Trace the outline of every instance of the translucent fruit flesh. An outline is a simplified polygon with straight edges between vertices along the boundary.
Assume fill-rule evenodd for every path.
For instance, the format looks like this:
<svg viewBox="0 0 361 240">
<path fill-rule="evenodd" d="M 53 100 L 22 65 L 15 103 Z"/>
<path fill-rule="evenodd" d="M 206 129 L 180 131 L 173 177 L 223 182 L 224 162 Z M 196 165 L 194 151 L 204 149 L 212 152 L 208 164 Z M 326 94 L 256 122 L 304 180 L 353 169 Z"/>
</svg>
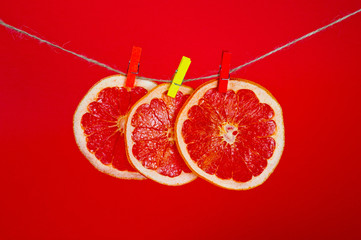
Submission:
<svg viewBox="0 0 361 240">
<path fill-rule="evenodd" d="M 135 127 L 132 133 L 132 139 L 134 142 L 132 152 L 135 157 L 145 168 L 154 170 L 163 176 L 176 177 L 180 175 L 183 171 L 187 173 L 191 172 L 186 166 L 175 145 L 174 132 L 174 125 L 176 117 L 181 107 L 189 95 L 184 95 L 180 92 L 178 92 L 175 98 L 168 97 L 165 91 L 161 97 L 152 99 L 150 103 L 140 105 L 136 111 L 132 119 L 131 125 Z"/>
<path fill-rule="evenodd" d="M 110 165 L 119 170 L 125 170 L 133 172 L 136 172 L 130 164 L 127 159 L 125 147 L 124 132 L 125 123 L 128 112 L 133 104 L 146 94 L 148 91 L 141 87 L 136 87 L 129 90 L 122 87 L 107 87 L 98 93 L 97 99 L 88 105 L 88 112 L 83 115 L 81 119 L 81 125 L 86 136 L 87 147 L 90 152 L 94 154 L 97 159 L 101 161 L 105 165 Z"/>
<path fill-rule="evenodd" d="M 208 174 L 215 175 L 221 179 L 232 179 L 237 182 L 246 182 L 252 179 L 253 176 L 259 176 L 267 166 L 267 159 L 271 158 L 275 149 L 276 143 L 272 136 L 276 130 L 276 123 L 272 119 L 274 115 L 273 109 L 268 105 L 260 102 L 254 92 L 246 89 L 242 89 L 236 92 L 230 90 L 225 93 L 221 93 L 215 88 L 207 91 L 197 104 L 191 107 L 188 112 L 188 119 L 184 121 L 182 128 L 182 134 L 185 144 L 187 144 L 187 150 L 192 160 L 200 168 Z"/>
</svg>

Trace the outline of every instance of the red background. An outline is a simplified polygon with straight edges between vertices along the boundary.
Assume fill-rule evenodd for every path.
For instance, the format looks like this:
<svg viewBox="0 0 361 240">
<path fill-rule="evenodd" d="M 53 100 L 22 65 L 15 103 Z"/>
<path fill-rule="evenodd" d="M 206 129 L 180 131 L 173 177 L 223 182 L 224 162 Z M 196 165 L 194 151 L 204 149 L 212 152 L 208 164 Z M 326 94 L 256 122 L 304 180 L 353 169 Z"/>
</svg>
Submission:
<svg viewBox="0 0 361 240">
<path fill-rule="evenodd" d="M 0 239 L 127 239 L 131 238 L 186 239 L 360 239 L 361 207 L 360 169 L 361 165 L 360 145 L 361 35 L 361 13 L 327 30 L 239 71 L 232 75 L 257 82 L 270 90 L 283 106 L 286 134 L 286 147 L 280 163 L 270 178 L 261 186 L 249 191 L 240 192 L 221 189 L 199 179 L 192 183 L 181 187 L 166 187 L 151 181 L 128 181 L 116 179 L 99 172 L 85 159 L 76 146 L 72 130 L 72 117 L 78 103 L 91 86 L 100 79 L 114 73 L 0 27 L 0 139 L 1 157 L 0 180 Z M 141 76 L 170 79 L 184 54 L 193 60 L 186 78 L 217 74 L 222 49 L 233 52 L 232 67 L 237 66 L 330 22 L 361 7 L 360 0 L 335 1 L 325 0 L 271 1 L 257 0 L 235 1 L 118 1 L 42 1 L 2 1 L 0 11 L 0 18 L 9 23 L 72 50 L 126 71 L 132 45 L 142 46 Z M 205 81 L 191 83 L 194 88 Z"/>
</svg>

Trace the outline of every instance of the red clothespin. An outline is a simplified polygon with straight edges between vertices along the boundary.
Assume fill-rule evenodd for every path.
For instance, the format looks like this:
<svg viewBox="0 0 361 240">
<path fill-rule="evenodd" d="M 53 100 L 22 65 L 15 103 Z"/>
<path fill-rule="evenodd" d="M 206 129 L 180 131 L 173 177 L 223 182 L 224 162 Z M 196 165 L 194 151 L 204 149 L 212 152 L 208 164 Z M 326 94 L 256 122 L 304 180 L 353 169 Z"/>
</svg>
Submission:
<svg viewBox="0 0 361 240">
<path fill-rule="evenodd" d="M 142 48 L 133 46 L 131 56 L 128 67 L 126 83 L 125 86 L 128 87 L 132 88 L 134 87 L 135 77 L 139 72 L 139 69 L 141 52 Z"/>
<path fill-rule="evenodd" d="M 228 81 L 230 78 L 230 69 L 231 53 L 227 51 L 223 51 L 222 55 L 222 59 L 221 63 L 219 76 L 218 87 L 219 92 L 223 93 L 227 92 L 227 89 Z"/>
</svg>

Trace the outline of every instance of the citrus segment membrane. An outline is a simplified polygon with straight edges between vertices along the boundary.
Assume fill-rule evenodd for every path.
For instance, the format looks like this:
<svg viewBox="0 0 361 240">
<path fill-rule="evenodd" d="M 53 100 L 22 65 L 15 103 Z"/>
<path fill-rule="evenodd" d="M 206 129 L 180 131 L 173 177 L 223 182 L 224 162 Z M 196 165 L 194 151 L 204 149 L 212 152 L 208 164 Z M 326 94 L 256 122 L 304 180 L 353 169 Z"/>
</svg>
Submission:
<svg viewBox="0 0 361 240">
<path fill-rule="evenodd" d="M 79 104 L 74 115 L 73 123 L 75 139 L 80 150 L 91 163 L 100 171 L 113 176 L 124 179 L 145 179 L 142 175 L 135 170 L 129 163 L 126 155 L 124 134 L 126 121 L 131 107 L 136 102 L 150 90 L 157 85 L 150 81 L 136 79 L 134 88 L 130 89 L 125 87 L 125 76 L 119 75 L 114 75 L 101 80 L 92 87 Z"/>
<path fill-rule="evenodd" d="M 282 154 L 284 146 L 284 131 L 282 110 L 279 104 L 269 92 L 259 85 L 246 80 L 232 79 L 228 83 L 228 91 L 224 93 L 219 92 L 217 86 L 218 80 L 212 80 L 198 87 L 185 103 L 179 113 L 175 124 L 176 128 L 175 133 L 177 146 L 185 162 L 197 175 L 214 184 L 228 189 L 243 190 L 255 187 L 263 183 L 273 171 L 277 165 Z"/>
<path fill-rule="evenodd" d="M 95 154 L 96 158 L 106 165 L 112 164 L 112 166 L 119 170 L 135 171 L 128 162 L 125 151 L 124 135 L 125 119 L 128 111 L 133 104 L 148 92 L 147 90 L 141 87 L 136 87 L 129 90 L 123 87 L 108 87 L 99 92 L 97 99 L 88 105 L 88 112 L 84 114 L 81 120 L 81 124 L 86 135 L 87 147 L 90 152 Z"/>
<path fill-rule="evenodd" d="M 259 176 L 267 165 L 267 159 L 271 157 L 275 148 L 275 140 L 270 136 L 275 132 L 276 126 L 275 122 L 271 119 L 274 115 L 273 109 L 268 105 L 260 102 L 252 90 L 244 89 L 235 92 L 231 89 L 225 93 L 220 93 L 216 88 L 212 88 L 199 100 L 198 105 L 191 107 L 188 113 L 188 119 L 184 123 L 182 130 L 184 140 L 187 145 L 187 149 L 193 161 L 202 169 L 209 174 L 214 174 L 222 179 L 229 179 L 233 178 L 235 181 L 244 182 L 248 181 L 254 176 Z"/>
<path fill-rule="evenodd" d="M 175 143 L 174 128 L 176 117 L 183 104 L 193 90 L 185 86 L 181 86 L 174 99 L 166 95 L 170 84 L 160 84 L 134 105 L 130 113 L 127 123 L 126 133 L 128 158 L 131 163 L 140 173 L 153 180 L 166 185 L 181 185 L 189 182 L 195 179 L 196 177 L 187 166 L 179 153 Z"/>
<path fill-rule="evenodd" d="M 167 92 L 163 92 L 160 98 L 155 98 L 151 100 L 150 104 L 143 104 L 137 108 L 136 112 L 133 117 L 131 123 L 134 128 L 132 135 L 132 140 L 134 141 L 134 145 L 132 149 L 133 154 L 142 164 L 145 168 L 156 170 L 159 174 L 170 177 L 175 177 L 180 175 L 182 171 L 187 172 L 191 172 L 188 168 L 179 154 L 175 144 L 173 135 L 175 118 L 183 104 L 189 95 L 185 95 L 180 92 L 178 92 L 175 98 L 167 97 Z"/>
</svg>

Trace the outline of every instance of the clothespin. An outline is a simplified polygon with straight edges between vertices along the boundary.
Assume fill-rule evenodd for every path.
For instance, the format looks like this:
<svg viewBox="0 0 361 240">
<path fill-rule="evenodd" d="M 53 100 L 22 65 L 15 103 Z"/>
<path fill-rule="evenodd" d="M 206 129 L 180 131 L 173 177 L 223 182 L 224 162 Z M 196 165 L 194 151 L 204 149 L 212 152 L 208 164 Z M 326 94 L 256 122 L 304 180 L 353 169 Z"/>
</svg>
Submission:
<svg viewBox="0 0 361 240">
<path fill-rule="evenodd" d="M 133 46 L 131 56 L 128 67 L 126 82 L 125 86 L 128 87 L 132 88 L 134 87 L 135 77 L 139 72 L 139 69 L 141 52 L 142 48 Z"/>
<path fill-rule="evenodd" d="M 218 87 L 219 92 L 223 93 L 227 92 L 227 89 L 228 81 L 230 78 L 230 67 L 231 53 L 227 51 L 223 51 L 222 55 L 222 59 L 221 63 L 219 76 Z"/>
<path fill-rule="evenodd" d="M 167 95 L 173 98 L 175 98 L 180 86 L 181 86 L 184 79 L 186 73 L 191 63 L 191 62 L 190 58 L 183 56 L 178 68 L 175 73 L 170 87 L 169 88 L 168 93 Z"/>
</svg>

